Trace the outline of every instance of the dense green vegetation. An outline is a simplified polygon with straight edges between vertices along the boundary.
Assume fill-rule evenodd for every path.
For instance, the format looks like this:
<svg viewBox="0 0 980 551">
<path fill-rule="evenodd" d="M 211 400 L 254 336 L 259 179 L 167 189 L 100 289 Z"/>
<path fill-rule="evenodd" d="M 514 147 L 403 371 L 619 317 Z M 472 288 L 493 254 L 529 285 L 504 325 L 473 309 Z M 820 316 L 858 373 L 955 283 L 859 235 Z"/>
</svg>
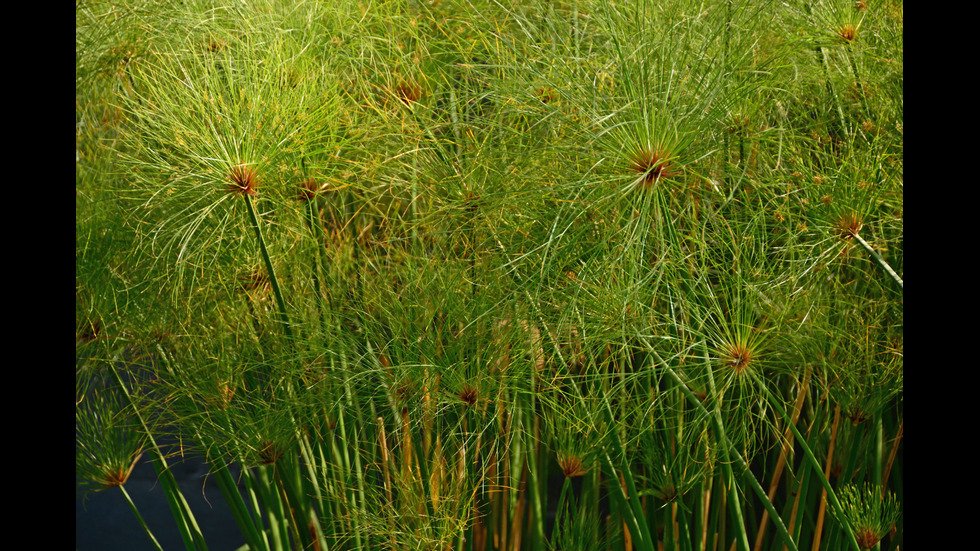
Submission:
<svg viewBox="0 0 980 551">
<path fill-rule="evenodd" d="M 122 491 L 137 457 L 152 457 L 188 550 L 208 547 L 167 466 L 190 452 L 205 456 L 250 549 L 410 550 L 899 549 L 903 540 L 903 8 L 901 0 L 409 1 L 151 2 L 76 2 L 76 474 L 83 490 Z"/>
</svg>

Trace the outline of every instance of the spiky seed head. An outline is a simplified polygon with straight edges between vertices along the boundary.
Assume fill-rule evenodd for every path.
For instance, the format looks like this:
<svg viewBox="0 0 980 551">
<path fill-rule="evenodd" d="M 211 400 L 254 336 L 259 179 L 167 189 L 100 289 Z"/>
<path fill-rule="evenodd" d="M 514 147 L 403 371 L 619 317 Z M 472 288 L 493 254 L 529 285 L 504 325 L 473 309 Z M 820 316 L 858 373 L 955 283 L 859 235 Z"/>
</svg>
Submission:
<svg viewBox="0 0 980 551">
<path fill-rule="evenodd" d="M 636 150 L 629 156 L 629 168 L 635 172 L 642 175 L 645 187 L 650 187 L 663 177 L 671 176 L 676 174 L 671 165 L 667 153 L 659 149 L 652 147 L 647 147 Z"/>
<path fill-rule="evenodd" d="M 313 200 L 321 188 L 313 178 L 307 178 L 300 183 L 298 195 L 298 199 L 301 201 L 306 202 Z"/>
<path fill-rule="evenodd" d="M 846 23 L 839 26 L 835 31 L 838 37 L 847 42 L 852 42 L 857 38 L 859 27 L 851 23 Z"/>
<path fill-rule="evenodd" d="M 754 352 L 749 344 L 740 342 L 732 342 L 726 343 L 721 347 L 721 358 L 725 365 L 734 370 L 736 374 L 743 374 L 753 360 Z"/>
<path fill-rule="evenodd" d="M 229 188 L 229 192 L 245 195 L 253 195 L 257 194 L 258 179 L 257 174 L 254 168 L 243 163 L 232 167 L 229 176 L 230 183 Z"/>
<path fill-rule="evenodd" d="M 545 104 L 553 103 L 559 99 L 557 91 L 553 88 L 545 86 L 541 86 L 536 89 L 535 94 L 540 101 Z"/>
<path fill-rule="evenodd" d="M 97 319 L 90 322 L 86 322 L 80 330 L 76 333 L 76 337 L 79 341 L 87 343 L 97 340 L 102 332 L 101 322 Z"/>
<path fill-rule="evenodd" d="M 729 133 L 735 135 L 745 135 L 750 128 L 752 123 L 750 116 L 747 114 L 739 112 L 733 112 L 729 114 L 728 124 L 726 130 Z"/>
<path fill-rule="evenodd" d="M 262 447 L 258 453 L 259 460 L 262 464 L 267 465 L 273 464 L 281 458 L 284 453 L 282 447 L 272 442 L 265 441 L 261 443 Z"/>
<path fill-rule="evenodd" d="M 136 464 L 142 455 L 142 451 L 138 451 L 134 455 L 132 460 L 128 467 L 124 464 L 120 463 L 116 463 L 110 466 L 104 466 L 102 480 L 103 488 L 107 489 L 124 485 L 130 476 Z"/>
<path fill-rule="evenodd" d="M 872 530 L 866 527 L 858 527 L 855 531 L 855 538 L 858 544 L 861 549 L 871 549 L 880 541 L 880 537 Z"/>
<path fill-rule="evenodd" d="M 571 478 L 585 475 L 588 471 L 582 458 L 576 454 L 559 454 L 558 463 L 563 473 L 566 478 Z"/>
<path fill-rule="evenodd" d="M 853 404 L 846 409 L 845 413 L 852 424 L 856 426 L 868 420 L 872 415 L 856 404 Z"/>
<path fill-rule="evenodd" d="M 404 105 L 409 106 L 419 101 L 422 97 L 423 91 L 421 86 L 413 82 L 405 80 L 402 80 L 395 86 L 394 91 L 396 96 Z"/>
<path fill-rule="evenodd" d="M 860 232 L 863 225 L 861 218 L 855 213 L 851 212 L 847 212 L 838 217 L 834 224 L 841 239 L 851 239 Z"/>
<path fill-rule="evenodd" d="M 259 268 L 257 268 L 249 272 L 239 275 L 239 281 L 241 288 L 247 292 L 256 291 L 264 291 L 271 288 L 271 282 L 266 272 Z"/>
<path fill-rule="evenodd" d="M 845 485 L 839 489 L 838 494 L 845 517 L 852 528 L 856 541 L 861 549 L 870 549 L 877 545 L 886 534 L 893 529 L 900 517 L 900 505 L 895 495 L 890 492 L 883 490 L 878 484 L 869 484 L 862 487 L 855 485 Z"/>
<path fill-rule="evenodd" d="M 218 383 L 218 392 L 222 409 L 228 406 L 231 402 L 235 395 L 236 391 L 235 387 L 229 382 L 223 381 Z"/>
<path fill-rule="evenodd" d="M 217 52 L 225 48 L 227 44 L 224 40 L 216 38 L 212 38 L 204 42 L 204 46 L 205 50 L 212 53 Z"/>
<path fill-rule="evenodd" d="M 474 406 L 478 399 L 479 394 L 477 389 L 469 384 L 465 384 L 460 392 L 459 391 L 458 397 L 468 406 Z"/>
<path fill-rule="evenodd" d="M 115 470 L 105 472 L 105 478 L 104 487 L 109 488 L 121 486 L 128 480 L 128 474 L 122 469 L 117 469 Z"/>
<path fill-rule="evenodd" d="M 671 502 L 677 498 L 678 494 L 676 486 L 672 483 L 669 482 L 662 485 L 656 486 L 654 490 L 656 496 L 663 501 Z"/>
</svg>

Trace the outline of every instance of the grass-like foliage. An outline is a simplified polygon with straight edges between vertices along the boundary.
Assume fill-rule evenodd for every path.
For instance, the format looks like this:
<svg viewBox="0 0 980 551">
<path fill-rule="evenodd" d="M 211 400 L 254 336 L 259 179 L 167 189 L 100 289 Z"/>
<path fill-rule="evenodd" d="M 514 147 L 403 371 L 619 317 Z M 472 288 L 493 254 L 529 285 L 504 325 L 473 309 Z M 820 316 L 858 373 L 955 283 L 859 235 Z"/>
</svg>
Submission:
<svg viewBox="0 0 980 551">
<path fill-rule="evenodd" d="M 76 474 L 82 490 L 122 491 L 138 457 L 152 458 L 188 550 L 209 545 L 167 466 L 189 452 L 205 457 L 249 549 L 412 550 L 898 549 L 903 543 L 903 8 L 901 0 L 740 0 L 475 2 L 463 0 L 153 2 L 76 3 Z"/>
</svg>

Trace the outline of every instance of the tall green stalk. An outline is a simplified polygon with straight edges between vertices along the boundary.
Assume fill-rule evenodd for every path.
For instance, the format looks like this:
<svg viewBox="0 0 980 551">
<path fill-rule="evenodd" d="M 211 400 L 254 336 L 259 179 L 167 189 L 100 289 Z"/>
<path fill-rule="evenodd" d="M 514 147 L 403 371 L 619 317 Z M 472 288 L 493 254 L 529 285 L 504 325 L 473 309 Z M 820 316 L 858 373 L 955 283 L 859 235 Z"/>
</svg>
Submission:
<svg viewBox="0 0 980 551">
<path fill-rule="evenodd" d="M 159 542 L 146 523 L 138 508 L 133 501 L 128 492 L 123 485 L 118 487 L 126 502 L 130 509 L 133 513 L 142 529 L 147 534 L 155 548 L 159 551 L 164 551 Z"/>
<path fill-rule="evenodd" d="M 292 329 L 289 319 L 285 300 L 278 279 L 274 265 L 265 241 L 261 227 L 260 220 L 255 210 L 251 196 L 248 194 L 241 194 L 246 207 L 247 211 L 269 278 L 278 308 L 278 317 L 284 335 L 288 341 L 293 341 Z"/>
</svg>

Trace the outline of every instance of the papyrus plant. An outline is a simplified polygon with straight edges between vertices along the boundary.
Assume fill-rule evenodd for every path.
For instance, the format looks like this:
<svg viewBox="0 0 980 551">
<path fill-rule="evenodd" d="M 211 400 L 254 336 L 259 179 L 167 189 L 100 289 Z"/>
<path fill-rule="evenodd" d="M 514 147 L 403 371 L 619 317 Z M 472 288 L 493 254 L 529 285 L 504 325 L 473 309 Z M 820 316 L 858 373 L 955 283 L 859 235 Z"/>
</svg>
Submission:
<svg viewBox="0 0 980 551">
<path fill-rule="evenodd" d="M 874 488 L 856 494 L 847 488 L 865 482 L 902 497 L 902 233 L 901 82 L 883 60 L 901 51 L 895 10 L 860 12 L 850 41 L 815 23 L 828 7 L 741 1 L 471 3 L 394 1 L 349 3 L 271 2 L 180 6 L 80 4 L 77 9 L 76 389 L 76 474 L 90 487 L 126 488 L 126 475 L 140 454 L 154 463 L 187 548 L 206 549 L 210 542 L 167 467 L 189 454 L 204 457 L 249 549 L 510 549 L 856 549 L 877 537 L 886 545 L 902 545 L 902 524 L 884 534 Z"/>
</svg>

